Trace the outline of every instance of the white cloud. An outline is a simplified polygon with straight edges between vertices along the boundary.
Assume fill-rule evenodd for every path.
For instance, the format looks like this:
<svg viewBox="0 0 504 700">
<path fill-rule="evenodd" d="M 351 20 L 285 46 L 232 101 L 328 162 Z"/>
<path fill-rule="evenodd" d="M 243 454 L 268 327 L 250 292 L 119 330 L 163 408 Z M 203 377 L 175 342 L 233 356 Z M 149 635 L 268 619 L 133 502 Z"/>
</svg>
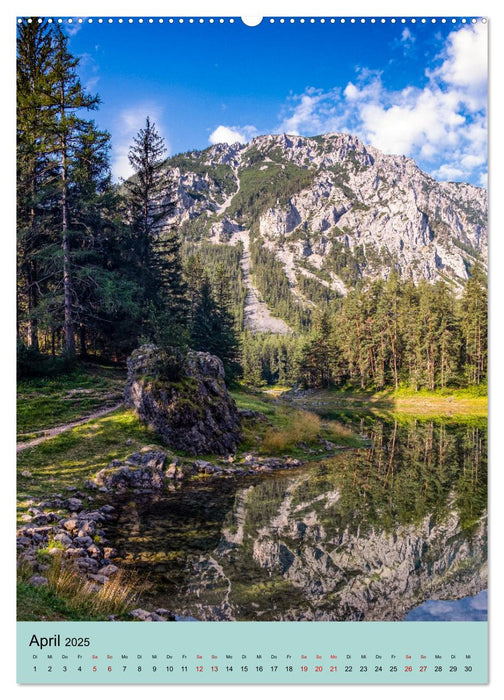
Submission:
<svg viewBox="0 0 504 700">
<path fill-rule="evenodd" d="M 88 17 L 71 17 L 72 21 L 70 22 L 66 21 L 63 26 L 67 34 L 71 37 L 76 35 L 80 31 L 87 21 Z"/>
<path fill-rule="evenodd" d="M 464 171 L 458 168 L 451 166 L 447 164 L 443 164 L 438 170 L 434 171 L 434 175 L 438 180 L 445 181 L 452 181 L 461 179 L 464 175 Z"/>
<path fill-rule="evenodd" d="M 358 88 L 351 82 L 349 82 L 343 92 L 344 96 L 349 100 L 354 100 L 358 98 L 360 93 L 359 92 Z"/>
<path fill-rule="evenodd" d="M 469 154 L 462 157 L 461 162 L 462 166 L 466 169 L 472 170 L 473 169 L 484 164 L 486 159 L 485 160 L 485 155 L 482 153 L 477 155 Z"/>
<path fill-rule="evenodd" d="M 293 135 L 312 135 L 341 130 L 345 127 L 344 100 L 340 89 L 336 88 L 327 92 L 312 87 L 307 89 L 302 95 L 291 95 L 286 111 L 281 122 L 275 131 L 279 133 L 285 133 Z M 356 88 L 352 83 L 346 87 L 349 102 L 356 98 Z M 294 103 L 294 108 L 290 107 Z"/>
<path fill-rule="evenodd" d="M 403 31 L 401 35 L 401 41 L 404 43 L 410 44 L 415 42 L 415 38 L 409 28 L 406 27 Z"/>
<path fill-rule="evenodd" d="M 441 66 L 430 75 L 439 77 L 446 83 L 456 87 L 467 88 L 472 92 L 481 95 L 486 91 L 487 73 L 487 32 L 486 25 L 480 23 L 473 26 L 464 28 L 449 35 L 445 50 L 441 56 L 445 59 Z"/>
<path fill-rule="evenodd" d="M 436 89 L 427 88 L 419 91 L 403 91 L 394 96 L 393 104 L 388 105 L 364 104 L 361 109 L 362 128 L 366 139 L 385 152 L 411 155 L 417 150 L 427 146 L 427 153 L 431 152 L 431 157 L 453 139 L 453 131 L 465 123 L 465 117 L 458 113 L 452 95 Z"/>
<path fill-rule="evenodd" d="M 290 118 L 285 119 L 282 125 L 282 131 L 289 134 L 298 135 L 300 129 L 307 123 L 314 125 L 319 123 L 319 117 L 317 111 L 320 103 L 324 96 L 322 92 L 314 89 L 309 89 L 306 94 L 301 95 L 299 99 L 299 103 Z"/>
<path fill-rule="evenodd" d="M 161 122 L 162 110 L 160 106 L 155 103 L 143 103 L 133 107 L 124 109 L 118 114 L 117 121 L 112 130 L 113 135 L 112 140 L 112 152 L 111 167 L 114 178 L 118 179 L 122 178 L 126 179 L 132 175 L 133 171 L 129 163 L 128 154 L 134 138 L 142 127 L 144 129 L 147 116 L 154 123 L 159 134 L 164 137 L 168 155 L 170 151 L 170 147 L 163 132 L 163 128 Z"/>
<path fill-rule="evenodd" d="M 425 159 L 428 160 L 432 159 L 435 155 L 436 154 L 436 150 L 433 145 L 429 143 L 424 143 L 420 151 L 420 156 Z"/>
<path fill-rule="evenodd" d="M 486 80 L 486 26 L 480 23 L 451 32 L 446 39 L 443 51 L 436 58 L 437 65 L 426 71 L 427 84 L 423 87 L 407 86 L 401 90 L 388 90 L 383 83 L 382 74 L 359 68 L 357 80 L 349 83 L 342 89 L 336 87 L 325 91 L 313 87 L 307 88 L 303 94 L 291 96 L 286 111 L 281 116 L 279 131 L 309 135 L 339 131 L 354 133 L 386 153 L 412 156 L 428 171 L 442 179 L 465 179 L 480 183 L 486 156 Z M 401 35 L 403 42 L 413 45 L 414 37 L 410 29 L 405 28 Z"/>
<path fill-rule="evenodd" d="M 220 143 L 226 143 L 231 145 L 237 143 L 244 144 L 246 143 L 257 134 L 257 129 L 253 126 L 249 125 L 242 127 L 219 125 L 209 136 L 209 143 L 213 145 Z"/>
<path fill-rule="evenodd" d="M 400 39 L 398 43 L 402 49 L 404 56 L 408 53 L 413 50 L 415 43 L 416 39 L 414 35 L 411 30 L 406 26 L 402 31 Z"/>
<path fill-rule="evenodd" d="M 79 62 L 79 73 L 85 89 L 87 93 L 93 93 L 100 79 L 99 70 L 99 66 L 92 54 L 88 52 L 84 52 L 78 56 Z"/>
</svg>

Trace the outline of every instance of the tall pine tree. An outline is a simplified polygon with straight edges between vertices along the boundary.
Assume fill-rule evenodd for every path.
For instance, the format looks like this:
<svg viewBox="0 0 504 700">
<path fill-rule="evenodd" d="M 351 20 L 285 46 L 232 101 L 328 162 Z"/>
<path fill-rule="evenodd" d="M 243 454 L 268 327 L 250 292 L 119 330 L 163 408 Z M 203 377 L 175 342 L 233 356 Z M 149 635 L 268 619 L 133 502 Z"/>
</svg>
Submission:
<svg viewBox="0 0 504 700">
<path fill-rule="evenodd" d="M 76 296 L 73 277 L 72 254 L 71 208 L 69 195 L 70 175 L 73 160 L 82 143 L 82 136 L 89 128 L 89 121 L 84 120 L 81 115 L 83 110 L 95 110 L 100 99 L 85 92 L 78 77 L 76 70 L 79 60 L 71 55 L 68 50 L 68 39 L 58 26 L 55 31 L 54 46 L 54 58 L 51 77 L 52 81 L 51 99 L 55 113 L 55 119 L 52 135 L 52 150 L 58 160 L 60 201 L 62 265 L 64 317 L 63 323 L 65 354 L 70 358 L 75 356 L 75 308 Z"/>
<path fill-rule="evenodd" d="M 486 276 L 480 263 L 476 263 L 472 268 L 460 302 L 461 314 L 461 321 L 464 345 L 465 370 L 467 379 L 470 384 L 478 384 L 486 379 L 488 360 L 488 297 Z"/>
<path fill-rule="evenodd" d="M 129 224 L 133 233 L 136 252 L 136 262 L 142 297 L 142 305 L 147 312 L 144 319 L 144 334 L 163 344 L 182 345 L 187 339 L 187 326 L 188 304 L 180 254 L 180 241 L 176 229 L 168 224 L 167 220 L 174 213 L 176 184 L 165 164 L 165 142 L 148 116 L 144 127 L 137 133 L 129 152 L 129 161 L 135 173 L 125 184 Z"/>
<path fill-rule="evenodd" d="M 55 115 L 51 98 L 54 49 L 50 25 L 33 18 L 31 22 L 25 21 L 18 26 L 17 51 L 17 229 L 18 251 L 18 339 L 25 337 L 28 345 L 35 351 L 39 351 L 39 327 L 41 298 L 48 285 L 48 271 L 40 252 L 51 242 L 52 206 L 55 194 L 54 190 L 55 164 L 51 159 L 48 141 L 54 122 Z M 26 326 L 26 335 L 22 332 Z"/>
</svg>

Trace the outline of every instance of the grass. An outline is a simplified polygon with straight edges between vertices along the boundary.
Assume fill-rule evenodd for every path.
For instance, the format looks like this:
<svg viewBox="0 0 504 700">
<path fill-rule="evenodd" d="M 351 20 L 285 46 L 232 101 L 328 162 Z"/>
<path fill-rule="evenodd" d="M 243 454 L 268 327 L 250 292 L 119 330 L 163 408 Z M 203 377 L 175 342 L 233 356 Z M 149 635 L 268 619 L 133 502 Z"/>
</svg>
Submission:
<svg viewBox="0 0 504 700">
<path fill-rule="evenodd" d="M 64 551 L 65 547 L 61 542 L 55 540 L 49 539 L 47 546 L 44 548 L 39 548 L 37 551 L 37 555 L 41 561 L 46 559 L 48 556 L 52 556 L 48 553 L 52 550 L 57 550 Z"/>
<path fill-rule="evenodd" d="M 416 391 L 408 387 L 400 387 L 391 393 L 395 398 L 408 397 L 451 397 L 455 399 L 487 398 L 488 388 L 486 384 L 481 384 L 462 388 L 452 388 L 446 387 L 433 390 L 421 389 Z"/>
<path fill-rule="evenodd" d="M 261 454 L 269 454 L 276 455 L 291 451 L 300 443 L 303 443 L 310 446 L 318 442 L 322 427 L 322 420 L 315 414 L 302 411 L 296 411 L 290 418 L 289 424 L 284 428 L 272 428 L 268 429 L 263 438 L 260 448 Z"/>
<path fill-rule="evenodd" d="M 129 455 L 147 445 L 166 450 L 164 446 L 150 429 L 140 424 L 132 410 L 119 409 L 103 417 L 87 422 L 34 447 L 26 449 L 18 454 L 18 507 L 21 515 L 27 509 L 29 499 L 43 499 L 49 493 L 63 492 L 68 486 L 81 487 L 84 481 L 106 466 L 114 459 L 124 459 Z M 23 476 L 22 472 L 28 472 L 31 476 Z"/>
<path fill-rule="evenodd" d="M 132 453 L 148 445 L 156 449 L 167 451 L 166 447 L 152 430 L 140 423 L 132 410 L 121 408 L 103 417 L 89 421 L 35 446 L 18 453 L 18 521 L 21 522 L 32 502 L 45 499 L 51 494 L 64 493 L 68 487 L 82 488 L 85 481 L 91 478 L 114 459 L 124 460 Z M 320 437 L 341 445 L 358 446 L 361 441 L 336 421 L 322 421 L 313 414 L 280 404 L 263 395 L 234 390 L 233 394 L 239 408 L 262 412 L 266 420 L 243 419 L 243 438 L 238 454 L 255 449 L 265 455 L 270 449 L 272 454 L 286 453 L 302 457 L 306 453 L 297 445 L 302 442 L 319 446 Z M 212 461 L 216 457 L 209 455 L 208 459 Z"/>
<path fill-rule="evenodd" d="M 50 557 L 49 568 L 42 573 L 48 580 L 48 586 L 33 586 L 28 582 L 34 571 L 28 564 L 21 564 L 18 570 L 17 597 L 17 620 L 75 620 L 84 621 L 105 620 L 111 615 L 126 618 L 128 611 L 134 607 L 145 588 L 141 581 L 130 572 L 126 573 L 120 570 L 96 591 L 93 582 L 84 580 L 72 566 L 64 562 L 60 555 Z"/>
<path fill-rule="evenodd" d="M 99 470 L 109 465 L 113 459 L 123 460 L 132 453 L 148 445 L 156 449 L 167 451 L 166 447 L 152 430 L 140 423 L 132 410 L 121 408 L 103 417 L 89 421 L 35 446 L 18 453 L 18 518 L 20 523 L 32 500 L 44 500 L 49 494 L 64 493 L 69 486 L 82 488 L 85 481 L 92 478 Z M 239 455 L 255 449 L 265 455 L 270 448 L 273 454 L 287 453 L 303 457 L 304 452 L 295 446 L 301 442 L 319 444 L 319 436 L 340 444 L 358 446 L 358 440 L 341 425 L 333 421 L 323 422 L 315 415 L 273 401 L 266 396 L 239 391 L 232 393 L 240 408 L 261 412 L 267 420 L 243 420 L 243 440 L 239 450 Z M 216 457 L 209 455 L 208 460 L 212 461 Z"/>
<path fill-rule="evenodd" d="M 404 413 L 420 417 L 435 416 L 462 416 L 466 415 L 487 416 L 487 401 L 486 386 L 479 386 L 462 389 L 440 389 L 433 391 L 423 389 L 418 391 L 407 388 L 379 392 L 369 391 L 343 391 L 334 389 L 311 392 L 300 400 L 294 399 L 294 403 L 300 403 L 308 408 L 312 406 L 322 407 L 326 405 L 338 406 L 342 409 L 375 412 Z"/>
<path fill-rule="evenodd" d="M 19 380 L 17 388 L 17 429 L 22 438 L 28 439 L 25 433 L 32 435 L 38 431 L 76 420 L 104 406 L 113 405 L 122 399 L 125 379 L 125 369 L 81 364 L 72 372 L 51 377 L 24 379 Z"/>
<path fill-rule="evenodd" d="M 120 409 L 104 417 L 88 422 L 18 454 L 18 519 L 21 523 L 32 501 L 42 500 L 52 494 L 64 492 L 68 486 L 82 487 L 85 480 L 90 478 L 113 459 L 124 459 L 130 454 L 148 445 L 162 449 L 166 449 L 149 429 L 141 425 L 132 411 Z M 97 591 L 93 591 L 92 584 L 83 580 L 73 569 L 63 566 L 61 556 L 51 550 L 61 550 L 62 543 L 51 541 L 37 552 L 39 562 L 49 564 L 50 568 L 42 574 L 49 579 L 49 586 L 37 587 L 30 584 L 29 579 L 34 572 L 26 565 L 22 565 L 18 573 L 18 620 L 102 620 L 113 614 L 120 617 L 133 608 L 138 597 L 145 587 L 131 575 L 119 572 Z"/>
<path fill-rule="evenodd" d="M 154 449 L 168 450 L 152 430 L 140 423 L 132 410 L 121 408 L 107 415 L 82 424 L 33 447 L 29 447 L 18 454 L 18 512 L 20 517 L 26 512 L 31 500 L 43 500 L 48 494 L 64 492 L 68 486 L 81 488 L 85 480 L 89 479 L 115 459 L 123 460 L 146 445 L 152 445 Z M 310 413 L 276 403 L 264 396 L 242 392 L 232 392 L 239 407 L 262 412 L 267 420 L 243 420 L 243 440 L 238 453 L 259 449 L 263 454 L 276 444 L 276 453 L 287 452 L 301 456 L 302 450 L 293 451 L 298 442 L 318 442 L 318 434 L 340 444 L 352 444 L 352 440 L 359 440 L 345 433 L 347 429 L 333 421 L 321 423 L 319 418 Z"/>
<path fill-rule="evenodd" d="M 166 452 L 166 447 L 150 429 L 140 423 L 132 410 L 120 408 L 103 417 L 88 421 L 18 454 L 18 520 L 21 524 L 31 504 L 63 492 L 69 487 L 83 488 L 84 482 L 115 459 L 123 460 L 132 453 L 148 445 Z M 21 564 L 18 573 L 18 620 L 106 620 L 110 614 L 125 619 L 127 612 L 133 608 L 146 588 L 146 584 L 133 578 L 133 574 L 119 572 L 96 591 L 93 583 L 85 580 L 61 557 L 62 543 L 51 541 L 37 552 L 38 561 L 50 567 L 42 574 L 50 580 L 47 586 L 37 587 L 28 582 L 35 571 L 27 564 Z M 345 428 L 332 422 L 324 423 L 316 415 L 281 405 L 268 396 L 240 391 L 232 393 L 240 408 L 261 412 L 267 420 L 244 419 L 244 441 L 240 450 L 260 449 L 261 453 L 305 455 L 297 446 L 299 442 L 319 445 L 321 436 L 331 439 L 354 439 Z M 52 406 L 59 406 L 61 410 L 57 415 L 60 420 L 69 420 L 80 416 L 70 412 L 64 398 L 76 389 L 97 385 L 102 393 L 123 384 L 118 375 L 100 371 L 97 378 L 83 370 L 69 376 L 21 383 L 20 392 L 24 407 L 36 407 L 32 414 L 26 410 L 23 427 L 35 433 L 43 418 L 49 426 L 55 422 Z"/>
<path fill-rule="evenodd" d="M 409 388 L 402 387 L 388 394 L 396 411 L 423 416 L 445 415 L 450 416 L 456 415 L 460 416 L 469 415 L 487 416 L 487 385 L 481 385 L 461 389 L 445 388 L 432 391 L 424 389 L 416 391 Z"/>
<path fill-rule="evenodd" d="M 258 452 L 268 455 L 293 454 L 293 455 L 304 454 L 305 448 L 320 448 L 322 440 L 327 440 L 341 447 L 359 447 L 363 444 L 361 439 L 347 427 L 336 421 L 324 421 L 316 414 L 305 411 L 298 411 L 290 417 L 288 426 L 282 429 L 276 428 L 269 429 L 263 438 Z"/>
<path fill-rule="evenodd" d="M 354 432 L 346 426 L 336 421 L 331 421 L 324 424 L 325 431 L 329 435 L 328 439 L 340 445 L 354 447 L 361 446 L 361 441 L 356 436 Z"/>
<path fill-rule="evenodd" d="M 305 456 L 305 451 L 301 444 L 310 447 L 320 447 L 320 440 L 325 439 L 335 443 L 339 446 L 358 447 L 363 443 L 354 433 L 343 425 L 335 421 L 324 421 L 315 413 L 298 409 L 287 405 L 274 402 L 265 395 L 261 394 L 235 391 L 233 397 L 240 409 L 259 411 L 266 417 L 267 421 L 243 421 L 244 440 L 240 447 L 240 451 L 256 450 L 265 455 L 274 455 L 289 454 L 293 456 Z"/>
</svg>

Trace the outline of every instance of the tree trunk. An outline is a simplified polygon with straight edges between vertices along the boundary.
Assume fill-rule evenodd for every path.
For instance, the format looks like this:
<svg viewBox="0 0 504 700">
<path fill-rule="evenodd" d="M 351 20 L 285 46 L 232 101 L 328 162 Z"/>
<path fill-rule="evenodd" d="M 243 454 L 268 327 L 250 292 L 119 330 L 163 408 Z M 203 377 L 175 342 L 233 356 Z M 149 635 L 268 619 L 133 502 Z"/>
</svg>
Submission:
<svg viewBox="0 0 504 700">
<path fill-rule="evenodd" d="M 39 351 L 38 326 L 38 321 L 32 315 L 39 303 L 37 289 L 36 285 L 37 281 L 37 266 L 35 261 L 31 259 L 28 264 L 28 300 L 28 316 L 29 320 L 28 345 L 36 351 Z M 35 217 L 35 211 L 33 205 L 35 198 L 35 178 L 32 176 L 30 185 L 32 206 L 30 208 L 30 245 L 28 246 L 30 250 L 33 244 Z"/>
<path fill-rule="evenodd" d="M 80 352 L 80 357 L 82 358 L 86 358 L 87 356 L 86 341 L 86 329 L 84 325 L 80 323 L 79 330 Z"/>
<path fill-rule="evenodd" d="M 38 305 L 38 296 L 36 288 L 33 284 L 33 280 L 36 279 L 36 272 L 33 271 L 34 265 L 30 264 L 30 276 L 28 281 L 29 285 L 28 294 L 28 314 L 29 318 L 28 323 L 28 343 L 31 348 L 36 351 L 39 351 L 38 322 L 36 318 L 32 317 L 32 314 Z"/>
<path fill-rule="evenodd" d="M 63 261 L 63 283 L 64 305 L 64 326 L 65 354 L 70 358 L 75 358 L 75 348 L 74 327 L 72 313 L 72 294 L 71 263 L 70 244 L 68 226 L 67 182 L 67 165 L 66 142 L 64 136 L 62 139 L 62 195 L 61 199 L 62 211 L 62 239 Z"/>
</svg>

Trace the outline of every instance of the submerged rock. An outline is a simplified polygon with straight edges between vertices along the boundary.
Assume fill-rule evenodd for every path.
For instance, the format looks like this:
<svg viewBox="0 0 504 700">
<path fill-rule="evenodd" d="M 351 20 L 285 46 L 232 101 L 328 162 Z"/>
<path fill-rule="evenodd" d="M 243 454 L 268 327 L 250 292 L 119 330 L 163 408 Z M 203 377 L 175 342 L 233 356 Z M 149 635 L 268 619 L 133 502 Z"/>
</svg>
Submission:
<svg viewBox="0 0 504 700">
<path fill-rule="evenodd" d="M 227 455 L 236 451 L 241 433 L 240 417 L 235 403 L 228 393 L 224 378 L 224 369 L 220 359 L 208 353 L 191 351 L 184 355 L 176 348 L 163 350 L 149 343 L 133 352 L 127 362 L 128 376 L 125 392 L 125 403 L 133 408 L 140 420 L 153 428 L 165 444 L 193 455 L 210 454 Z"/>
</svg>

